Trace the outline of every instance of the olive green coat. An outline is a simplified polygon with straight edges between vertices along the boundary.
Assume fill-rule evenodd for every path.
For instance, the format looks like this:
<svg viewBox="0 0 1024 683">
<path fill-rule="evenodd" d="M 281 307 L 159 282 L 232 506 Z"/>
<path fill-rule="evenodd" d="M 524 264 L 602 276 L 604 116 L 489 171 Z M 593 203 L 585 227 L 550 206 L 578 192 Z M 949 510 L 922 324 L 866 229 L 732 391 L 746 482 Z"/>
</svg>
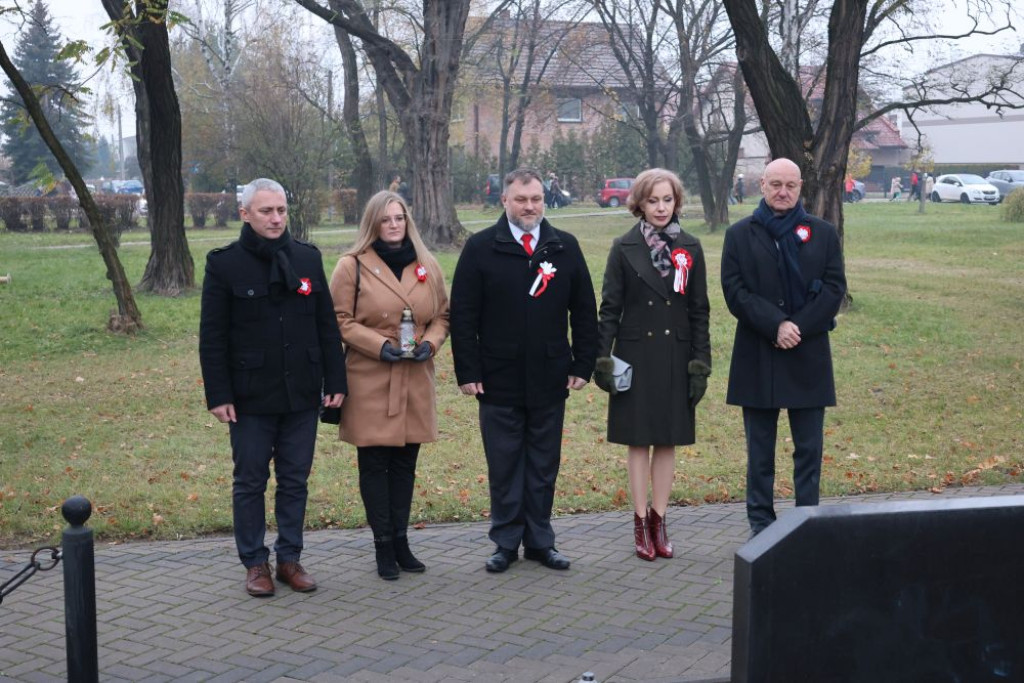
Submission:
<svg viewBox="0 0 1024 683">
<path fill-rule="evenodd" d="M 691 359 L 698 359 L 710 366 L 709 308 L 704 255 L 698 239 L 682 231 L 676 239 L 673 248 L 683 248 L 693 257 L 693 265 L 683 294 L 673 290 L 673 276 L 662 277 L 652 264 L 650 251 L 637 224 L 612 244 L 605 270 L 599 314 L 599 357 L 614 355 L 633 365 L 633 382 L 630 390 L 610 396 L 607 441 L 626 445 L 643 446 L 692 444 L 695 440 L 694 410 L 690 407 L 688 364 Z"/>
</svg>

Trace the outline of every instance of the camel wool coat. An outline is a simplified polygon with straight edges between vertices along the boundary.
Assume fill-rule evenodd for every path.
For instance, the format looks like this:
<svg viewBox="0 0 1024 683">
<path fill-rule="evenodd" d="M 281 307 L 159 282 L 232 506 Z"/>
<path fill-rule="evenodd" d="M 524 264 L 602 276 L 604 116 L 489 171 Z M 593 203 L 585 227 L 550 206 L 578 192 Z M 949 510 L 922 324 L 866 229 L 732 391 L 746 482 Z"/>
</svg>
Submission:
<svg viewBox="0 0 1024 683">
<path fill-rule="evenodd" d="M 430 281 L 419 281 L 416 272 L 418 263 L 414 262 L 405 267 L 400 282 L 372 248 L 356 256 L 345 255 L 339 261 L 331 277 L 330 288 L 342 340 L 347 350 L 348 395 L 342 407 L 339 431 L 341 439 L 358 447 L 373 446 L 397 446 L 435 441 L 438 436 L 433 358 L 420 362 L 405 359 L 394 363 L 380 361 L 380 351 L 386 340 L 398 349 L 398 329 L 404 307 L 412 309 L 417 341 L 430 341 L 436 354 L 449 334 L 448 303 L 443 282 L 436 283 L 438 294 L 436 308 Z M 359 291 L 356 299 L 356 258 L 359 262 Z"/>
</svg>

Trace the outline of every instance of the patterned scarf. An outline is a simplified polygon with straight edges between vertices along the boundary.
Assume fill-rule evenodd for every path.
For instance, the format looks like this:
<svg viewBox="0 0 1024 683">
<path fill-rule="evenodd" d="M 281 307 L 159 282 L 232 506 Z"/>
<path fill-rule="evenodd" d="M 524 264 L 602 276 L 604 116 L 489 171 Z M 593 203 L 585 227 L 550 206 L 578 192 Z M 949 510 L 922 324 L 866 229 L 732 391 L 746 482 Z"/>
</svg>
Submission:
<svg viewBox="0 0 1024 683">
<path fill-rule="evenodd" d="M 651 252 L 652 264 L 662 277 L 667 277 L 674 272 L 675 268 L 671 260 L 671 251 L 675 238 L 682 232 L 675 216 L 670 224 L 659 230 L 642 218 L 639 225 L 641 233 Z"/>
</svg>

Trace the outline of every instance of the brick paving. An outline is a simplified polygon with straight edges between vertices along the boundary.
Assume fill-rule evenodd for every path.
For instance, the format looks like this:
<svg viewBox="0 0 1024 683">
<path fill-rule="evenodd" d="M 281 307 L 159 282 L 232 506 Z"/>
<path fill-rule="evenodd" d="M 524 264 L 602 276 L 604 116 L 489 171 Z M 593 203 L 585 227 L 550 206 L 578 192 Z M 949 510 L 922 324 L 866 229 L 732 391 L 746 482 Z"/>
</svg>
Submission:
<svg viewBox="0 0 1024 683">
<path fill-rule="evenodd" d="M 559 549 L 574 561 L 571 570 L 559 573 L 522 559 L 501 575 L 486 574 L 482 566 L 491 549 L 486 523 L 439 525 L 409 533 L 414 552 L 429 566 L 425 574 L 403 574 L 398 581 L 386 582 L 376 577 L 372 539 L 367 529 L 308 532 L 303 563 L 319 581 L 319 590 L 301 595 L 281 586 L 273 598 L 253 599 L 243 592 L 243 572 L 230 537 L 96 546 L 96 565 L 100 681 L 244 681 L 249 682 L 503 681 L 569 683 L 591 670 L 602 683 L 727 680 L 730 673 L 733 555 L 749 536 L 742 503 L 669 509 L 668 520 L 677 558 L 646 563 L 632 556 L 632 516 L 626 511 L 572 516 L 555 519 Z M 0 603 L 0 681 L 66 681 L 62 574 L 59 568 L 37 574 Z M 1023 484 L 829 499 L 822 504 L 1024 494 Z M 0 583 L 8 579 L 28 561 L 28 551 L 0 552 Z M 792 503 L 779 504 L 782 515 Z"/>
</svg>

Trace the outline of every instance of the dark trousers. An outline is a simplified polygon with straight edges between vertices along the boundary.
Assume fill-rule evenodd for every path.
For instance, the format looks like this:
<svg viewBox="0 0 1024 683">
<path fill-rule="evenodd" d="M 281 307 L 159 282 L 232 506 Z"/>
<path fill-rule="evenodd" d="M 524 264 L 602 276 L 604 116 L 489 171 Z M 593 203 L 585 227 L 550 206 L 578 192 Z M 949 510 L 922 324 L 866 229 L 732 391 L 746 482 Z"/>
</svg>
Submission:
<svg viewBox="0 0 1024 683">
<path fill-rule="evenodd" d="M 415 472 L 420 444 L 408 444 L 400 447 L 379 446 L 375 447 L 357 447 L 360 492 L 364 505 L 367 519 L 375 538 L 406 536 L 410 514 L 415 478 Z"/>
<path fill-rule="evenodd" d="M 556 481 L 560 464 L 560 451 L 565 405 L 563 400 L 543 407 L 518 407 L 493 405 L 481 402 L 479 406 L 479 417 L 483 444 L 487 461 L 491 502 L 491 526 L 489 537 L 500 547 L 513 550 L 522 543 L 524 547 L 542 549 L 554 546 L 555 536 L 550 521 Z"/>
<path fill-rule="evenodd" d="M 779 409 L 758 409 L 744 407 L 743 412 L 748 458 L 747 481 L 747 511 L 750 527 L 755 533 L 760 531 L 776 520 L 773 502 L 773 493 L 775 474 L 775 450 Z M 817 505 L 819 501 L 819 489 L 823 444 L 823 425 L 825 408 L 787 409 L 794 446 L 794 482 L 796 506 Z"/>
<path fill-rule="evenodd" d="M 307 498 L 307 481 L 312 465 L 317 427 L 318 409 L 290 413 L 265 415 L 237 414 L 237 422 L 229 423 L 234 466 L 232 491 L 234 532 L 239 557 L 247 568 L 261 564 L 269 559 L 269 551 L 265 545 L 266 521 L 265 494 L 270 474 L 270 463 L 273 459 L 276 483 L 275 512 L 278 534 L 274 547 L 278 562 L 299 561 L 303 545 L 302 537 Z"/>
</svg>

